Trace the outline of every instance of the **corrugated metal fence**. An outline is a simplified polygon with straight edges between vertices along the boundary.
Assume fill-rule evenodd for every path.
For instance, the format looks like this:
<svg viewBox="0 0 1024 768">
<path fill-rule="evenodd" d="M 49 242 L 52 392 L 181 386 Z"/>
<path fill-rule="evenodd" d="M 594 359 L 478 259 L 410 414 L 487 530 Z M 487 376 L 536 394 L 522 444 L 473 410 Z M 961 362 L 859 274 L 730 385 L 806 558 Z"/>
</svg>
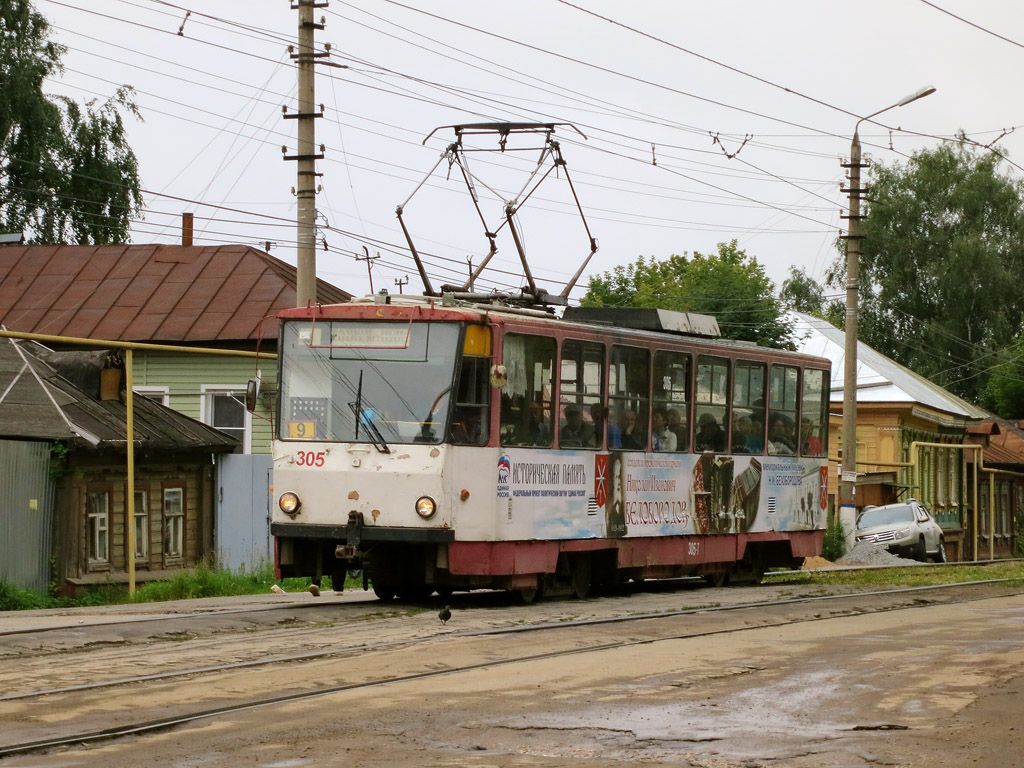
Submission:
<svg viewBox="0 0 1024 768">
<path fill-rule="evenodd" d="M 49 577 L 49 560 L 52 553 L 54 502 L 54 486 L 49 476 L 50 443 L 0 440 L 0 579 L 16 586 L 40 592 L 47 592 Z"/>
</svg>

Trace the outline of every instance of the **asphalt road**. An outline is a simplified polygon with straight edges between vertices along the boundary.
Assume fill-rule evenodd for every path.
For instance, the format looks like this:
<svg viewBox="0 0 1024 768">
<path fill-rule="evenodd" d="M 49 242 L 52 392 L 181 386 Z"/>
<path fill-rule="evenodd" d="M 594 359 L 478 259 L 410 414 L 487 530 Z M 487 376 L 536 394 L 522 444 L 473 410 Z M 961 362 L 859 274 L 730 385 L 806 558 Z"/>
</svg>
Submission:
<svg viewBox="0 0 1024 768">
<path fill-rule="evenodd" d="M 1019 585 L 997 586 L 792 602 L 823 590 L 780 587 L 685 590 L 515 607 L 494 596 L 455 598 L 452 621 L 442 626 L 433 607 L 389 606 L 354 595 L 208 602 L 54 615 L 0 615 L 0 633 L 20 621 L 18 634 L 0 635 L 0 747 L 62 733 L 72 733 L 262 699 L 281 693 L 300 695 L 332 687 L 344 690 L 218 715 L 153 733 L 0 759 L 0 768 L 11 766 L 324 766 L 701 766 L 708 768 L 875 766 L 1024 766 L 1021 713 L 1024 709 L 1024 596 Z"/>
</svg>

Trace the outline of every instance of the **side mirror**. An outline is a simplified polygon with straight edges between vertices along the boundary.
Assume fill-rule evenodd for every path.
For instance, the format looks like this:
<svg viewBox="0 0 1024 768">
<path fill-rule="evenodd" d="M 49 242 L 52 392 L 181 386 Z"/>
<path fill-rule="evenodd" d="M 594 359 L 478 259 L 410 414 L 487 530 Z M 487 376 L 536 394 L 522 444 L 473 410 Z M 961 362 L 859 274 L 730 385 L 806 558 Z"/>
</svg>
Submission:
<svg viewBox="0 0 1024 768">
<path fill-rule="evenodd" d="M 245 398 L 245 406 L 247 411 L 251 413 L 255 411 L 260 389 L 260 379 L 250 379 L 247 383 Z"/>
</svg>

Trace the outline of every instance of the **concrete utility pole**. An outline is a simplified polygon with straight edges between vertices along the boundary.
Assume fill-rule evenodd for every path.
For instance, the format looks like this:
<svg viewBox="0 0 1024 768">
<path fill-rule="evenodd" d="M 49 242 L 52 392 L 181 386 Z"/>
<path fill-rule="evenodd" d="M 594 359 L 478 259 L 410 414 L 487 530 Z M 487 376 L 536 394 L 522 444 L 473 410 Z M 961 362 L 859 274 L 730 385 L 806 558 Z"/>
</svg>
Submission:
<svg viewBox="0 0 1024 768">
<path fill-rule="evenodd" d="M 860 240 L 862 236 L 860 229 L 860 200 L 866 189 L 860 185 L 860 169 L 866 166 L 861 160 L 861 146 L 858 132 L 860 123 L 896 107 L 901 107 L 935 92 L 935 87 L 925 87 L 897 102 L 858 120 L 852 138 L 849 162 L 841 165 L 849 170 L 849 213 L 845 216 L 849 221 L 846 249 L 846 296 L 844 342 L 844 365 L 842 447 L 842 462 L 840 480 L 840 522 L 844 530 L 847 546 L 852 546 L 856 522 L 856 505 L 855 492 L 857 461 L 856 431 L 857 419 L 857 356 Z"/>
<path fill-rule="evenodd" d="M 324 22 L 314 23 L 314 9 L 326 7 L 328 3 L 315 0 L 296 0 L 291 7 L 298 11 L 298 49 L 289 47 L 291 57 L 297 65 L 298 112 L 284 115 L 285 119 L 296 119 L 298 123 L 296 155 L 285 155 L 285 160 L 297 160 L 297 178 L 295 190 L 297 201 L 296 221 L 297 267 L 296 302 L 300 308 L 316 302 L 316 180 L 319 175 L 316 170 L 316 160 L 324 158 L 323 146 L 317 154 L 315 140 L 315 120 L 323 116 L 323 107 L 315 112 L 315 63 L 317 58 L 328 56 L 328 52 L 316 53 L 314 46 L 314 32 L 325 28 Z"/>
</svg>

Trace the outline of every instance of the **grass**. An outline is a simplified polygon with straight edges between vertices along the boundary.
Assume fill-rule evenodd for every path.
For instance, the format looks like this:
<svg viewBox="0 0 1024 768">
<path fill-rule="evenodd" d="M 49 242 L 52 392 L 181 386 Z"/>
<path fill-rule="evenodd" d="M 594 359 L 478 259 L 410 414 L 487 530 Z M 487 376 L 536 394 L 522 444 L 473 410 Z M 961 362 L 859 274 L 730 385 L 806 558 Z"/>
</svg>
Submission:
<svg viewBox="0 0 1024 768">
<path fill-rule="evenodd" d="M 90 588 L 85 593 L 73 598 L 52 596 L 19 588 L 0 579 L 0 611 L 42 609 L 153 602 L 197 598 L 230 596 L 268 593 L 273 584 L 277 584 L 287 591 L 305 591 L 310 581 L 303 579 L 288 579 L 276 581 L 270 568 L 249 572 L 238 573 L 213 569 L 202 564 L 196 568 L 182 571 L 170 580 L 146 582 L 139 585 L 133 597 L 128 595 L 127 585 L 104 585 Z M 362 582 L 348 578 L 346 588 L 362 588 Z M 325 577 L 321 587 L 326 590 L 332 588 L 330 577 Z"/>
<path fill-rule="evenodd" d="M 848 571 L 831 569 L 821 569 L 797 573 L 775 574 L 767 573 L 762 581 L 763 584 L 815 584 L 825 586 L 883 587 L 922 586 L 958 583 L 991 579 L 1015 579 L 1024 580 L 1024 562 L 1013 561 L 981 565 L 966 563 L 934 568 L 909 566 Z"/>
</svg>

